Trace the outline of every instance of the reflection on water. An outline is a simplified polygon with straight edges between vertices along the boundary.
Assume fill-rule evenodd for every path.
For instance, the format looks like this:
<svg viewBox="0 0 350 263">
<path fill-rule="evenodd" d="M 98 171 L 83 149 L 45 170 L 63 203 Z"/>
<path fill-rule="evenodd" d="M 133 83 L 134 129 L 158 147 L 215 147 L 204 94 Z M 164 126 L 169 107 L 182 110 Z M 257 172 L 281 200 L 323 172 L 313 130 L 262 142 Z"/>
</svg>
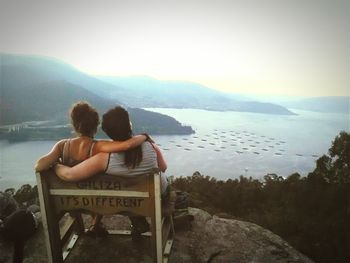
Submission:
<svg viewBox="0 0 350 263">
<path fill-rule="evenodd" d="M 282 176 L 287 176 L 295 171 L 305 175 L 314 169 L 316 159 L 321 155 L 326 153 L 336 135 L 342 130 L 349 130 L 348 115 L 340 114 L 323 114 L 297 110 L 298 116 L 284 116 L 248 113 L 228 112 L 212 112 L 201 110 L 179 109 L 150 109 L 174 117 L 182 123 L 191 125 L 195 130 L 197 134 L 190 135 L 152 136 L 160 146 L 168 163 L 167 175 L 184 176 L 190 175 L 197 170 L 206 175 L 210 175 L 221 179 L 236 178 L 241 175 L 251 176 L 257 178 L 261 178 L 268 173 L 276 173 Z M 37 158 L 50 150 L 54 143 L 50 141 L 36 142 L 26 142 L 10 144 L 4 141 L 0 141 L 0 190 L 26 183 L 34 184 L 35 180 L 33 168 L 34 163 Z"/>
</svg>

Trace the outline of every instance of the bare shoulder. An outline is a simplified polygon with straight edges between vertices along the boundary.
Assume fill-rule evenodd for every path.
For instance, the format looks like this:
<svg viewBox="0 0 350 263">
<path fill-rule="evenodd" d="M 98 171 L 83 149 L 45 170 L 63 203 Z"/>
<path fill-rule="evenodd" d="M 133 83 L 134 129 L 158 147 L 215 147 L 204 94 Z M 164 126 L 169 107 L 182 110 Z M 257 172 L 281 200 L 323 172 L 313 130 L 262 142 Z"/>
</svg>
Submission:
<svg viewBox="0 0 350 263">
<path fill-rule="evenodd" d="M 63 150 L 64 145 L 67 141 L 67 139 L 63 139 L 59 141 L 55 144 L 55 146 L 54 147 L 60 150 Z"/>
</svg>

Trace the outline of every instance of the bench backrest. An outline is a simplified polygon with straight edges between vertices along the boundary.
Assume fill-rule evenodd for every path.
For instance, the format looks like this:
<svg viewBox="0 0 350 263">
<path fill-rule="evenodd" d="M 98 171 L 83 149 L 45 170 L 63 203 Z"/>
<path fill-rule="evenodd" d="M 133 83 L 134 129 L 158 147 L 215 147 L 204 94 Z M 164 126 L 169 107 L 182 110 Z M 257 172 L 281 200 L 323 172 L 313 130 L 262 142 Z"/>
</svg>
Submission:
<svg viewBox="0 0 350 263">
<path fill-rule="evenodd" d="M 123 177 L 104 174 L 96 175 L 90 179 L 78 182 L 66 182 L 60 179 L 51 171 L 46 171 L 39 175 L 42 183 L 46 185 L 55 213 L 59 214 L 62 212 L 74 210 L 86 210 L 102 214 L 113 214 L 123 212 L 131 212 L 145 216 L 151 216 L 150 211 L 154 210 L 154 180 L 153 172 L 148 174 L 135 177 Z"/>
<path fill-rule="evenodd" d="M 66 211 L 79 210 L 85 210 L 95 212 L 102 215 L 119 213 L 124 212 L 130 212 L 151 218 L 152 246 L 154 249 L 155 258 L 157 262 L 162 262 L 161 211 L 160 176 L 157 170 L 148 174 L 132 177 L 113 176 L 104 174 L 96 175 L 87 180 L 78 182 L 66 182 L 60 179 L 52 170 L 49 170 L 36 174 L 37 178 L 38 190 L 44 229 L 46 236 L 49 262 L 63 262 L 60 236 L 58 222 L 60 218 Z"/>
</svg>

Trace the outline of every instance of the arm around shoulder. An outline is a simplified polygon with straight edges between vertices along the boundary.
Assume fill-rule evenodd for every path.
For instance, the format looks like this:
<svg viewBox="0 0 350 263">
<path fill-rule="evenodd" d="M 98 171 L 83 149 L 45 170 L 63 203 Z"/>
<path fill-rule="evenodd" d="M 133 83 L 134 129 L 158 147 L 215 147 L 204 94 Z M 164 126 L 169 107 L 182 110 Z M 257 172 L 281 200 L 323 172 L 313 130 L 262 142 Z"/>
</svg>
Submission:
<svg viewBox="0 0 350 263">
<path fill-rule="evenodd" d="M 75 182 L 89 178 L 98 173 L 105 171 L 108 163 L 109 154 L 105 153 L 99 153 L 88 159 L 73 167 L 64 166 L 59 164 L 55 166 L 55 171 L 58 177 L 65 181 Z"/>
<path fill-rule="evenodd" d="M 118 152 L 126 151 L 128 150 L 136 147 L 142 144 L 147 138 L 145 135 L 137 135 L 125 141 L 98 141 L 95 147 L 96 147 L 96 152 L 107 152 L 105 153 Z"/>
</svg>

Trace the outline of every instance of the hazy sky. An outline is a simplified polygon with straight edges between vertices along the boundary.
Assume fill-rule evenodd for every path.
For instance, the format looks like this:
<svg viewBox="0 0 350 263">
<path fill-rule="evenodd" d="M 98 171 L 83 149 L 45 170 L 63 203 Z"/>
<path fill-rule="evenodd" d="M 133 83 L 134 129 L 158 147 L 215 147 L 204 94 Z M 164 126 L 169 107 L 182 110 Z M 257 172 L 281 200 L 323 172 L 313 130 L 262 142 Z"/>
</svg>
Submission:
<svg viewBox="0 0 350 263">
<path fill-rule="evenodd" d="M 40 1 L 28 0 L 20 1 L 12 0 L 6 1 L 0 0 L 0 52 L 44 55 L 61 59 L 88 73 L 103 75 L 147 75 L 160 79 L 176 79 L 192 81 L 203 84 L 211 88 L 240 93 L 266 93 L 309 96 L 340 95 L 350 95 L 350 0 L 284 0 L 269 1 L 259 0 L 254 1 L 190 0 L 158 1 L 142 0 L 138 1 L 130 0 Z"/>
</svg>

